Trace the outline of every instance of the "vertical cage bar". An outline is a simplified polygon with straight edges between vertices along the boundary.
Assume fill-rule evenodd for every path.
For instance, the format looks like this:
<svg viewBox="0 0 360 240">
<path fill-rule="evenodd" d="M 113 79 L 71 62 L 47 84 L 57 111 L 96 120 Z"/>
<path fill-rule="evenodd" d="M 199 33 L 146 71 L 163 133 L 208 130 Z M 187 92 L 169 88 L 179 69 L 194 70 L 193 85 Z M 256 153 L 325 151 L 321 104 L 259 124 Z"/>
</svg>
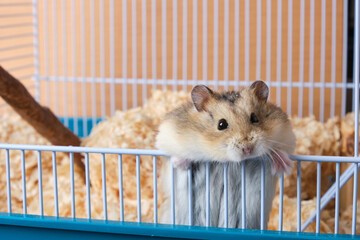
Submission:
<svg viewBox="0 0 360 240">
<path fill-rule="evenodd" d="M 261 37 L 262 37 L 261 33 L 262 27 L 261 29 L 262 14 L 261 12 L 262 8 L 261 4 L 261 0 L 257 0 L 256 7 L 257 5 L 257 11 L 256 16 L 257 14 L 256 31 L 256 80 L 261 79 L 261 41 L 262 43 Z"/>
<path fill-rule="evenodd" d="M 352 221 L 352 235 L 355 235 L 356 233 L 357 209 L 357 194 L 358 176 L 358 163 L 355 163 L 356 167 L 354 170 L 354 174 L 353 195 L 353 204 Z"/>
<path fill-rule="evenodd" d="M 153 193 L 154 199 L 153 197 L 154 205 L 154 223 L 157 223 L 158 221 L 158 215 L 157 198 L 157 157 L 155 156 L 153 156 Z"/>
<path fill-rule="evenodd" d="M 320 229 L 320 213 L 321 195 L 321 162 L 317 162 L 317 194 L 316 215 L 316 233 L 319 233 Z"/>
<path fill-rule="evenodd" d="M 188 202 L 189 220 L 189 224 L 190 226 L 193 225 L 193 213 L 192 190 L 192 168 L 191 165 L 187 171 L 188 183 Z"/>
<path fill-rule="evenodd" d="M 142 0 L 141 5 L 141 20 L 142 32 L 141 37 L 142 41 L 142 45 L 141 49 L 142 53 L 142 77 L 144 81 L 142 87 L 142 103 L 144 103 L 146 101 L 147 97 L 147 86 L 146 82 L 147 74 L 147 46 L 147 37 L 146 33 L 147 25 L 146 5 L 147 1 L 146 0 Z"/>
<path fill-rule="evenodd" d="M 153 84 L 153 89 L 157 88 L 156 87 L 156 2 L 157 1 L 153 0 L 151 2 L 151 57 L 152 55 L 151 64 Z"/>
<path fill-rule="evenodd" d="M 234 25 L 235 29 L 234 30 L 235 34 L 234 51 L 234 76 L 235 86 L 235 90 L 238 90 L 239 88 L 239 64 L 240 58 L 239 47 L 240 49 L 239 43 L 240 39 L 240 35 L 239 31 L 240 31 L 239 27 L 240 17 L 240 13 L 239 1 L 235 1 L 235 21 Z"/>
<path fill-rule="evenodd" d="M 260 218 L 260 230 L 264 230 L 265 224 L 264 214 L 265 208 L 265 165 L 263 161 L 261 161 L 261 202 L 260 211 L 261 209 Z"/>
<path fill-rule="evenodd" d="M 193 77 L 192 77 L 196 84 L 197 84 L 198 76 L 197 69 L 198 71 L 198 36 L 197 34 L 199 30 L 198 25 L 198 0 L 193 0 L 193 51 L 192 49 L 193 53 L 192 59 L 193 58 L 192 62 L 193 68 Z"/>
<path fill-rule="evenodd" d="M 312 115 L 314 111 L 313 109 L 314 95 L 314 40 L 315 36 L 314 34 L 315 10 L 314 1 L 310 1 L 310 40 L 309 68 L 309 81 L 311 85 L 309 89 L 309 115 Z"/>
<path fill-rule="evenodd" d="M 321 47 L 320 74 L 320 80 L 321 84 L 320 91 L 320 121 L 322 122 L 324 121 L 324 117 L 325 91 L 325 55 L 326 33 L 325 29 L 326 25 L 326 0 L 322 0 L 321 7 Z"/>
<path fill-rule="evenodd" d="M 281 48 L 282 42 L 282 0 L 278 0 L 277 3 L 277 64 L 277 80 L 278 86 L 276 92 L 276 102 L 279 107 L 281 104 L 281 83 L 282 56 L 281 58 L 282 50 L 282 46 Z"/>
<path fill-rule="evenodd" d="M 70 154 L 70 179 L 71 197 L 71 212 L 72 218 L 75 218 L 75 197 L 74 180 L 74 154 L 72 151 Z"/>
<path fill-rule="evenodd" d="M 337 234 L 339 233 L 339 201 L 340 183 L 340 164 L 338 161 L 336 164 L 336 190 L 335 207 L 335 228 L 334 233 Z"/>
<path fill-rule="evenodd" d="M 58 198 L 58 192 L 57 175 L 57 167 L 56 152 L 52 152 L 52 161 L 53 169 L 54 187 L 54 204 L 55 210 L 54 208 L 55 214 L 55 216 L 58 217 L 59 215 Z"/>
<path fill-rule="evenodd" d="M 245 168 L 245 164 L 244 160 L 241 164 L 241 216 L 242 222 L 241 220 L 242 228 L 243 229 L 247 228 L 246 227 L 246 183 L 245 173 L 246 175 Z"/>
<path fill-rule="evenodd" d="M 174 81 L 173 82 L 173 89 L 174 91 L 177 90 L 177 82 L 176 80 L 178 76 L 178 6 L 178 2 L 177 0 L 173 0 L 173 27 L 172 31 L 173 29 L 172 35 L 173 33 L 173 62 L 172 77 Z"/>
<path fill-rule="evenodd" d="M 355 26 L 354 27 L 355 31 L 354 38 L 354 63 L 353 67 L 354 71 L 353 73 L 354 79 L 353 81 L 355 85 L 354 94 L 354 98 L 355 120 L 355 128 L 354 151 L 354 156 L 358 158 L 359 152 L 359 30 L 360 12 L 359 1 L 355 1 L 355 18 L 354 22 Z M 358 174 L 358 163 L 355 163 L 356 167 L 354 170 L 354 178 L 353 201 L 353 205 L 352 228 L 352 234 L 354 235 L 356 234 L 357 210 L 357 196 Z"/>
<path fill-rule="evenodd" d="M 140 156 L 138 155 L 136 155 L 136 172 L 137 190 L 137 221 L 140 222 L 141 222 L 141 190 L 140 173 Z"/>
<path fill-rule="evenodd" d="M 171 214 L 172 224 L 175 224 L 175 194 L 174 177 L 174 167 L 172 163 L 170 167 L 171 173 Z"/>
<path fill-rule="evenodd" d="M 131 1 L 131 23 L 132 31 L 131 29 L 132 35 L 132 78 L 134 79 L 134 83 L 132 85 L 132 97 L 133 107 L 137 107 L 137 71 L 136 73 L 137 67 L 136 69 L 137 63 L 137 42 L 136 38 L 137 34 L 136 29 L 136 18 L 137 20 L 136 11 L 136 1 Z"/>
<path fill-rule="evenodd" d="M 82 111 L 83 131 L 84 137 L 88 136 L 87 125 L 87 105 L 86 96 L 87 98 L 86 89 L 86 60 L 85 39 L 85 4 L 84 0 L 81 0 L 80 5 L 80 22 L 81 48 L 81 72 L 82 82 L 81 86 L 82 104 Z"/>
<path fill-rule="evenodd" d="M 147 67 L 146 56 L 146 10 L 146 0 L 142 0 L 141 3 L 141 49 L 142 73 L 142 77 L 144 81 L 142 88 L 142 103 L 143 101 L 143 104 L 147 97 L 147 85 L 145 81 L 146 77 L 147 77 L 146 72 Z"/>
<path fill-rule="evenodd" d="M 161 64 L 162 62 L 161 67 L 162 77 L 161 75 L 162 81 L 162 87 L 164 91 L 166 88 L 166 77 L 167 73 L 166 69 L 167 65 L 166 63 L 167 61 L 166 54 L 167 56 L 166 47 L 167 47 L 166 40 L 166 17 L 167 19 L 166 12 L 166 0 L 162 0 L 161 5 Z"/>
<path fill-rule="evenodd" d="M 337 25 L 336 19 L 337 13 L 336 8 L 337 2 L 336 0 L 332 0 L 332 18 L 331 43 L 332 43 L 331 48 L 331 80 L 332 84 L 331 89 L 331 100 L 330 111 L 330 115 L 332 118 L 335 114 L 335 93 L 336 73 L 336 30 L 337 32 L 336 23 Z"/>
<path fill-rule="evenodd" d="M 224 74 L 225 90 L 227 91 L 229 88 L 229 0 L 225 0 L 224 17 Z"/>
<path fill-rule="evenodd" d="M 115 112 L 115 101 L 116 103 L 115 96 L 115 32 L 114 13 L 115 9 L 114 4 L 114 0 L 110 0 L 109 5 L 109 45 L 110 49 L 109 56 L 110 57 L 109 61 L 110 79 L 111 77 L 110 88 L 110 111 L 111 117 Z"/>
<path fill-rule="evenodd" d="M 346 112 L 346 92 L 347 90 L 345 85 L 347 82 L 347 64 L 348 38 L 348 2 L 349 1 L 345 0 L 343 2 L 343 36 L 342 40 L 343 44 L 342 49 L 342 80 L 343 86 L 342 90 L 341 111 L 341 117 L 345 116 Z"/>
<path fill-rule="evenodd" d="M 101 78 L 100 87 L 100 98 L 101 110 L 100 108 L 101 113 L 101 117 L 104 118 L 106 117 L 106 113 L 105 92 L 105 34 L 104 30 L 105 26 L 104 19 L 104 0 L 99 1 L 99 23 L 100 37 L 99 41 L 100 57 L 100 80 Z"/>
<path fill-rule="evenodd" d="M 359 19 L 360 15 L 359 2 L 355 1 L 355 21 L 354 52 L 354 56 L 353 75 L 354 79 L 353 81 L 355 86 L 354 87 L 354 104 L 355 120 L 354 118 L 355 124 L 355 129 L 354 150 L 354 156 L 357 157 L 359 152 L 359 120 L 359 44 Z"/>
<path fill-rule="evenodd" d="M 297 161 L 297 232 L 301 232 L 301 161 Z"/>
<path fill-rule="evenodd" d="M 26 180 L 25 163 L 25 154 L 24 150 L 21 150 L 21 164 L 22 184 L 23 202 L 23 214 L 27 214 L 27 206 L 26 189 Z"/>
<path fill-rule="evenodd" d="M 209 227 L 210 227 L 210 164 L 208 161 L 206 164 L 206 226 Z"/>
<path fill-rule="evenodd" d="M 182 77 L 184 82 L 183 83 L 183 90 L 186 91 L 187 91 L 187 77 L 188 79 L 187 72 L 187 54 L 188 48 L 187 50 L 188 44 L 187 38 L 188 32 L 188 0 L 183 0 L 183 42 L 182 40 L 183 46 L 182 45 L 183 53 L 183 59 L 182 73 L 183 77 Z"/>
<path fill-rule="evenodd" d="M 72 21 L 71 25 L 71 29 L 72 33 L 71 32 L 72 52 L 72 75 L 73 79 L 72 84 L 72 88 L 73 108 L 73 118 L 74 120 L 73 127 L 75 135 L 78 135 L 78 124 L 77 117 L 78 111 L 77 90 L 77 61 L 76 40 L 77 42 L 76 35 L 76 4 L 75 0 L 71 0 L 71 21 Z"/>
<path fill-rule="evenodd" d="M 279 200 L 279 231 L 283 231 L 283 198 L 284 190 L 283 192 L 284 186 L 284 174 L 282 174 L 280 180 L 280 185 L 279 190 L 280 188 L 279 195 L 280 199 Z"/>
<path fill-rule="evenodd" d="M 227 228 L 228 226 L 228 163 L 224 163 L 224 227 Z"/>
<path fill-rule="evenodd" d="M 9 151 L 10 150 L 6 149 L 6 174 L 7 192 L 7 199 L 8 213 L 11 213 L 11 208 L 12 210 L 11 203 L 11 190 L 10 173 L 10 162 Z"/>
<path fill-rule="evenodd" d="M 287 111 L 290 116 L 291 116 L 292 101 L 292 44 L 293 38 L 292 34 L 293 30 L 292 31 L 293 19 L 293 1 L 289 0 L 288 11 L 288 53 L 287 80 L 289 84 L 289 86 L 287 90 Z M 304 53 L 304 48 L 301 52 L 301 49 L 299 54 Z"/>
<path fill-rule="evenodd" d="M 298 116 L 301 117 L 303 116 L 303 99 L 304 73 L 304 32 L 305 12 L 305 1 L 301 0 L 300 5 L 300 35 L 299 64 L 299 80 L 301 84 L 301 87 L 299 88 L 298 107 Z"/>
<path fill-rule="evenodd" d="M 44 68 L 44 74 L 46 77 L 45 87 L 46 89 L 45 102 L 46 100 L 46 106 L 50 107 L 50 91 L 49 74 L 49 51 L 48 53 L 49 46 L 49 42 L 48 35 L 49 37 L 48 28 L 48 24 L 49 20 L 48 13 L 48 2 L 49 1 L 45 0 L 43 2 L 43 30 L 44 34 L 43 39 L 43 46 L 44 60 L 43 64 Z"/>
<path fill-rule="evenodd" d="M 250 34 L 249 30 L 250 26 L 250 22 L 249 18 L 250 12 L 250 4 L 249 0 L 245 0 L 245 40 L 245 64 L 244 68 L 245 72 L 245 81 L 248 86 L 249 78 L 249 72 L 250 68 L 249 61 L 249 55 L 250 55 L 249 51 L 250 43 L 249 45 Z"/>
<path fill-rule="evenodd" d="M 38 151 L 37 157 L 38 163 L 38 175 L 39 193 L 39 203 L 40 215 L 43 216 L 43 196 L 42 179 L 42 164 L 41 155 L 41 151 Z"/>
<path fill-rule="evenodd" d="M 40 94 L 39 75 L 39 34 L 38 27 L 39 29 L 38 18 L 38 2 L 37 0 L 33 0 L 32 2 L 33 8 L 32 7 L 33 17 L 33 38 L 34 58 L 34 65 L 35 85 L 35 90 L 36 88 L 35 97 L 36 101 L 40 101 Z"/>
<path fill-rule="evenodd" d="M 86 195 L 87 211 L 87 215 L 88 219 L 91 219 L 91 209 L 90 192 L 90 187 L 89 170 L 89 154 L 87 153 L 85 153 L 85 163 L 86 185 Z"/>
<path fill-rule="evenodd" d="M 266 80 L 268 84 L 268 86 L 271 81 L 271 25 L 271 0 L 267 0 L 266 10 Z"/>
<path fill-rule="evenodd" d="M 208 75 L 208 9 L 207 0 L 203 0 L 203 14 L 202 12 L 203 18 L 203 60 L 203 78 L 205 85 L 207 85 Z"/>
<path fill-rule="evenodd" d="M 67 22 L 66 13 L 66 0 L 62 0 L 61 6 L 62 34 L 62 41 L 63 57 L 62 55 L 63 61 L 63 73 L 62 73 L 64 77 L 62 81 L 63 85 L 63 98 L 64 118 L 64 125 L 69 128 L 69 124 L 68 105 L 69 107 L 68 98 L 68 90 L 66 84 L 67 86 L 68 80 L 67 82 L 68 77 L 67 60 L 68 60 L 67 51 L 67 33 L 66 20 Z M 60 89 L 56 89 L 57 92 Z"/>
<path fill-rule="evenodd" d="M 127 40 L 128 36 L 127 35 L 127 0 L 123 0 L 122 3 L 122 76 L 124 80 L 124 84 L 122 86 L 122 106 L 123 110 L 127 110 L 127 50 L 128 52 Z"/>
<path fill-rule="evenodd" d="M 219 0 L 214 0 L 214 51 L 214 67 L 214 78 L 215 86 L 214 86 L 217 91 L 218 87 L 218 69 L 219 51 Z"/>
<path fill-rule="evenodd" d="M 52 11 L 53 27 L 52 31 L 53 35 L 53 69 L 55 93 L 55 114 L 59 116 L 59 96 L 58 71 L 58 47 L 57 20 L 57 2 L 58 1 L 54 0 L 52 2 Z"/>
<path fill-rule="evenodd" d="M 118 168 L 119 174 L 118 172 L 119 180 L 119 197 L 120 217 L 120 221 L 124 221 L 124 206 L 123 189 L 123 179 L 122 162 L 122 156 L 120 153 L 118 156 Z"/>
<path fill-rule="evenodd" d="M 91 69 L 90 69 L 92 81 L 91 79 L 91 104 L 92 122 L 92 126 L 95 126 L 96 122 L 96 114 L 97 116 L 96 109 L 96 104 L 97 100 L 96 95 L 96 87 L 95 83 L 96 71 L 96 64 L 95 60 L 96 56 L 95 41 L 95 26 L 96 28 L 95 21 L 95 17 L 91 17 L 90 20 L 90 61 Z M 90 16 L 95 16 L 95 11 L 94 0 L 90 0 Z"/>
<path fill-rule="evenodd" d="M 102 180 L 102 184 L 103 202 L 104 220 L 107 220 L 108 217 L 107 212 L 107 199 L 106 182 L 106 170 L 105 159 L 105 155 L 106 154 L 102 153 L 101 158 L 101 162 Z"/>
</svg>

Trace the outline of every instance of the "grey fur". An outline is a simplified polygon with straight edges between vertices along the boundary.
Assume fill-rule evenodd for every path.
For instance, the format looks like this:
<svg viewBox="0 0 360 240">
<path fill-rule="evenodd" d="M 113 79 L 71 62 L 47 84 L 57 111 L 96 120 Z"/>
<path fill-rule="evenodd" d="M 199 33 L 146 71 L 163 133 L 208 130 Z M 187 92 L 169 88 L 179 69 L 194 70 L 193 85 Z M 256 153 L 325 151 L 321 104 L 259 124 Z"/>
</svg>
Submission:
<svg viewBox="0 0 360 240">
<path fill-rule="evenodd" d="M 213 95 L 215 99 L 222 101 L 227 101 L 232 104 L 234 104 L 241 96 L 239 91 L 230 91 L 228 92 L 224 92 L 216 93 Z"/>
<path fill-rule="evenodd" d="M 246 228 L 251 229 L 260 229 L 260 202 L 261 186 L 260 182 L 261 176 L 261 161 L 263 161 L 265 166 L 265 226 L 267 226 L 276 187 L 277 177 L 271 174 L 271 167 L 269 159 L 250 159 L 245 161 L 246 205 Z M 210 227 L 224 227 L 224 164 L 210 161 Z M 206 226 L 206 162 L 192 163 L 192 181 L 193 211 L 193 224 L 199 226 Z M 228 162 L 228 227 L 233 228 L 241 228 L 241 163 Z M 176 201 L 175 208 L 175 214 L 176 224 L 188 225 L 189 221 L 188 199 L 187 170 L 175 169 L 175 197 Z M 163 207 L 164 212 L 161 220 L 165 223 L 171 223 L 170 195 L 168 200 Z M 170 193 L 170 174 L 166 174 L 168 179 L 164 179 L 167 192 Z"/>
</svg>

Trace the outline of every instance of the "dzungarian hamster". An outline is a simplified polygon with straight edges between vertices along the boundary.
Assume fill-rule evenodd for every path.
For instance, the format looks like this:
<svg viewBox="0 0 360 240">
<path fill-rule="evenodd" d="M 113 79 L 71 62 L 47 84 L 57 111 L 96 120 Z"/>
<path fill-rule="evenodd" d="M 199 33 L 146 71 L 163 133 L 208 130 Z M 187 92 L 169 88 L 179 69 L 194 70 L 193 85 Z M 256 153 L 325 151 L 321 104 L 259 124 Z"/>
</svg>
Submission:
<svg viewBox="0 0 360 240">
<path fill-rule="evenodd" d="M 205 176 L 206 162 L 210 162 L 210 226 L 217 227 L 224 227 L 224 195 L 223 163 L 228 162 L 228 227 L 241 228 L 241 161 L 245 162 L 246 214 L 246 228 L 260 229 L 260 198 L 261 160 L 265 165 L 265 225 L 267 225 L 276 188 L 277 176 L 285 172 L 289 173 L 293 164 L 288 156 L 294 152 L 296 140 L 287 114 L 278 107 L 267 101 L 269 90 L 268 86 L 262 81 L 255 81 L 249 86 L 238 91 L 224 92 L 216 92 L 203 85 L 195 86 L 191 93 L 192 101 L 168 113 L 160 126 L 156 141 L 156 147 L 170 155 L 175 167 L 175 218 L 176 224 L 188 225 L 188 202 L 187 167 L 192 166 L 193 225 L 205 226 L 205 216 L 206 212 L 205 201 Z M 163 164 L 162 185 L 165 193 L 170 193 L 170 164 Z M 161 208 L 162 213 L 161 222 L 170 223 L 170 205 L 166 202 Z"/>
</svg>

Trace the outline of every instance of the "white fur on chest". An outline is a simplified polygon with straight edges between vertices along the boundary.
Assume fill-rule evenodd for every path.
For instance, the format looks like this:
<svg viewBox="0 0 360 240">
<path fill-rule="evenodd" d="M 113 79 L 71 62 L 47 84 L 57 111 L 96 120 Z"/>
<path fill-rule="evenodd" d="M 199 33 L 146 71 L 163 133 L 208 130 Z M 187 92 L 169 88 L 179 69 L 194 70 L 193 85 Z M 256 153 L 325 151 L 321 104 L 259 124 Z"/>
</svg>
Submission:
<svg viewBox="0 0 360 240">
<path fill-rule="evenodd" d="M 246 201 L 246 228 L 253 229 L 260 229 L 261 175 L 261 160 L 255 159 L 245 160 L 245 179 Z M 210 167 L 210 226 L 215 227 L 224 227 L 224 165 L 211 162 Z M 233 228 L 241 228 L 241 163 L 228 163 L 228 227 Z M 193 164 L 192 184 L 193 214 L 193 225 L 206 226 L 206 162 Z M 189 225 L 188 188 L 187 180 L 188 176 L 187 170 L 175 169 L 175 216 L 176 224 Z M 264 160 L 265 170 L 265 209 L 264 214 L 266 227 L 268 222 L 276 187 L 277 178 L 271 174 L 271 167 L 267 159 Z M 171 216 L 170 199 L 171 185 L 170 164 L 165 164 L 166 168 L 162 180 L 164 192 L 168 194 L 168 200 L 161 207 L 161 222 L 166 223 L 171 223 Z"/>
</svg>

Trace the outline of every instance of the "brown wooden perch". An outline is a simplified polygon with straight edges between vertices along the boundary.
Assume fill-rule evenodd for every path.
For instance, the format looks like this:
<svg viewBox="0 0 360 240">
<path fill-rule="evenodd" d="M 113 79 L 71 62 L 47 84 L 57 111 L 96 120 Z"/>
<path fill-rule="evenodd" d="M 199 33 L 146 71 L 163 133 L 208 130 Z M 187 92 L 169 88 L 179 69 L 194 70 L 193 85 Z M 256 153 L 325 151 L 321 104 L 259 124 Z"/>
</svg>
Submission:
<svg viewBox="0 0 360 240">
<path fill-rule="evenodd" d="M 15 78 L 11 75 L 0 65 L 0 95 L 21 117 L 34 127 L 35 130 L 54 145 L 67 146 L 80 146 L 80 139 L 61 123 L 61 122 L 52 112 L 49 108 L 43 107 L 35 101 L 35 100 L 20 81 Z M 85 173 L 85 166 L 81 160 L 82 156 L 78 153 L 74 153 L 74 161 Z"/>
</svg>

